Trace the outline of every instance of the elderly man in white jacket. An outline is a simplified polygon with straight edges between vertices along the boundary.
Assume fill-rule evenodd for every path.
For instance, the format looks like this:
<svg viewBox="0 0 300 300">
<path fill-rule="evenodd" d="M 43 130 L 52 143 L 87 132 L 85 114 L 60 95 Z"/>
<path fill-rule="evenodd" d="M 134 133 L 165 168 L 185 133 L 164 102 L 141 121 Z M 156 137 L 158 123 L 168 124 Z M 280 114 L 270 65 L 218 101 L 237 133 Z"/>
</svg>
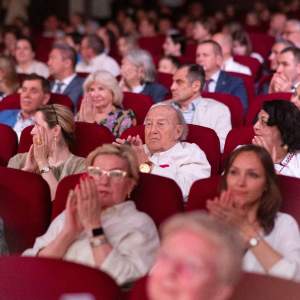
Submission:
<svg viewBox="0 0 300 300">
<path fill-rule="evenodd" d="M 117 139 L 118 143 L 123 144 L 125 143 L 131 145 L 136 152 L 140 166 L 140 171 L 171 178 L 178 184 L 182 191 L 184 199 L 186 202 L 191 187 L 194 182 L 199 179 L 210 177 L 211 167 L 207 159 L 205 154 L 197 145 L 181 141 L 185 139 L 187 134 L 188 128 L 180 111 L 166 105 L 160 105 L 150 109 L 146 117 L 145 126 L 145 146 L 139 136 L 133 137 L 129 136 L 126 141 L 121 139 Z"/>
</svg>

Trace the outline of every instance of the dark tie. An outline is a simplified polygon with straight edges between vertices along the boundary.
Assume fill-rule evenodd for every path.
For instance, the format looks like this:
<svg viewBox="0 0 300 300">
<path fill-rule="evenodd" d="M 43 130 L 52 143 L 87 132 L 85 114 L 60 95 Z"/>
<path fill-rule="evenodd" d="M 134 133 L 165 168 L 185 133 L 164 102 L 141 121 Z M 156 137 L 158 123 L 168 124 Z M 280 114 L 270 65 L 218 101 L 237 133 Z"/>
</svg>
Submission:
<svg viewBox="0 0 300 300">
<path fill-rule="evenodd" d="M 209 91 L 208 87 L 209 83 L 213 81 L 212 79 L 209 79 L 205 81 L 205 85 L 203 91 L 204 92 L 209 92 Z"/>
<path fill-rule="evenodd" d="M 56 93 L 61 94 L 61 89 L 64 84 L 63 82 L 61 83 L 57 83 L 57 88 L 55 92 Z"/>
</svg>

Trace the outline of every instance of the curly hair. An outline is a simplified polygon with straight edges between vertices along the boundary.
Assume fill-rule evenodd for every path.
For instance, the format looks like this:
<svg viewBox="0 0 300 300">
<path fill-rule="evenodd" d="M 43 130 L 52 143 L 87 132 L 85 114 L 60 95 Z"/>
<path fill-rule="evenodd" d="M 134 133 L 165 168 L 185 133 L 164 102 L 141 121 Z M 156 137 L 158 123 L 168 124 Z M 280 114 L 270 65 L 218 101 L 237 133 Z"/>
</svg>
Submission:
<svg viewBox="0 0 300 300">
<path fill-rule="evenodd" d="M 284 100 L 274 100 L 270 101 L 264 101 L 262 109 L 269 114 L 269 118 L 267 124 L 269 126 L 277 126 L 280 133 L 283 144 L 280 146 L 287 145 L 288 147 L 288 151 L 293 152 L 296 150 L 300 150 L 300 113 L 297 107 L 292 103 L 288 101 Z"/>
</svg>

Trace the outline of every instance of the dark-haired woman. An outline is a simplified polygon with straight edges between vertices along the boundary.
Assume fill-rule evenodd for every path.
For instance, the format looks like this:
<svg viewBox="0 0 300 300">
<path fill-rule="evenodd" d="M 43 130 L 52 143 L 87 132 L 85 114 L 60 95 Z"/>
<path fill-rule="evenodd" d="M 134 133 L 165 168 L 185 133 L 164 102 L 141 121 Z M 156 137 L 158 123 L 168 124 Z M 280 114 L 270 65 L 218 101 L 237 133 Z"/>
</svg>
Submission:
<svg viewBox="0 0 300 300">
<path fill-rule="evenodd" d="M 207 207 L 211 215 L 219 219 L 236 227 L 244 241 L 245 245 L 245 253 L 243 261 L 243 267 L 244 271 L 266 274 L 300 281 L 300 237 L 298 224 L 290 215 L 279 212 L 281 202 L 281 198 L 276 175 L 271 157 L 264 148 L 253 145 L 247 145 L 236 150 L 230 155 L 225 164 L 225 172 L 221 184 L 221 195 L 213 200 L 207 200 Z"/>
<path fill-rule="evenodd" d="M 258 121 L 254 126 L 254 130 L 256 135 L 253 140 L 253 144 L 264 147 L 270 154 L 273 160 L 275 169 L 279 174 L 300 178 L 300 113 L 297 107 L 292 102 L 282 100 L 265 101 L 261 110 L 258 116 Z"/>
<path fill-rule="evenodd" d="M 35 115 L 35 125 L 31 132 L 33 138 L 33 142 L 28 153 L 23 153 L 15 155 L 9 162 L 8 167 L 19 169 L 40 174 L 46 180 L 49 185 L 51 193 L 51 199 L 54 199 L 58 183 L 62 179 L 66 176 L 85 172 L 85 158 L 74 156 L 69 150 L 73 143 L 75 138 L 75 128 L 74 115 L 67 107 L 57 104 L 52 105 L 44 105 L 39 108 Z"/>
</svg>

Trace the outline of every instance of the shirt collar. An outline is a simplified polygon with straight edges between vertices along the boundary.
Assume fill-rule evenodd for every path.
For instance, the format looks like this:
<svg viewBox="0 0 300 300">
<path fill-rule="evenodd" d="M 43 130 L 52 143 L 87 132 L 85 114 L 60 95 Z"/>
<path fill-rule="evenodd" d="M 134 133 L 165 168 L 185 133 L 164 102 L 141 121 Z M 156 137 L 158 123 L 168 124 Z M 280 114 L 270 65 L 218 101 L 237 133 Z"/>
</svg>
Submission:
<svg viewBox="0 0 300 300">
<path fill-rule="evenodd" d="M 201 98 L 201 96 L 199 96 L 190 103 L 187 110 L 183 111 L 181 110 L 181 106 L 179 103 L 173 102 L 172 105 L 174 108 L 179 108 L 182 112 L 187 113 L 194 111 L 195 111 L 198 104 Z"/>
<path fill-rule="evenodd" d="M 219 70 L 211 76 L 211 79 L 215 82 L 217 82 L 221 71 L 221 69 L 217 69 Z"/>
<path fill-rule="evenodd" d="M 65 86 L 68 86 L 71 82 L 76 76 L 77 74 L 75 73 L 70 76 L 64 79 L 61 83 L 64 83 Z M 55 84 L 58 84 L 59 82 L 60 81 L 56 79 L 55 82 Z"/>
<path fill-rule="evenodd" d="M 22 113 L 22 111 L 21 109 L 17 116 L 17 122 L 25 122 L 23 121 L 28 120 L 34 122 L 34 116 L 28 118 L 24 120 L 21 113 Z"/>
</svg>

